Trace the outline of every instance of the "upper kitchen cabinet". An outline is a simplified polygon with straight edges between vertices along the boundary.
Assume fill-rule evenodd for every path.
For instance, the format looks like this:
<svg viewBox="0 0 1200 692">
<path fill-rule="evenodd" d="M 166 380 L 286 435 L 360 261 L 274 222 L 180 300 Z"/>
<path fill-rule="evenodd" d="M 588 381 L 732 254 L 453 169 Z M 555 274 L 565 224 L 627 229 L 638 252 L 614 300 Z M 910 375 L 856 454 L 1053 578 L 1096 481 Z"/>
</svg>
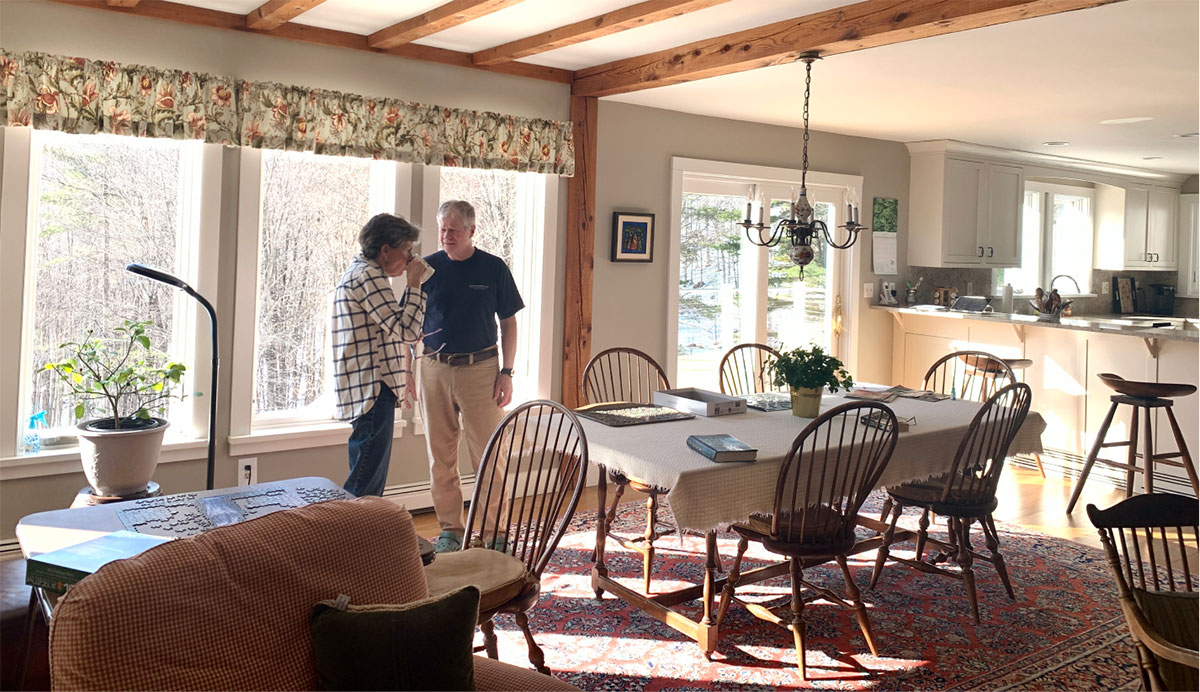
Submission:
<svg viewBox="0 0 1200 692">
<path fill-rule="evenodd" d="M 1188 297 L 1200 297 L 1200 233 L 1200 195 L 1193 193 L 1180 195 L 1178 223 L 1179 227 L 1178 244 L 1181 253 L 1178 295 Z"/>
<path fill-rule="evenodd" d="M 908 261 L 910 265 L 937 267 L 958 267 L 981 266 L 996 268 L 1020 266 L 1021 250 L 1021 220 L 1024 184 L 1022 167 L 979 159 L 952 156 L 943 151 L 919 151 L 909 144 L 911 154 Z"/>
<path fill-rule="evenodd" d="M 1096 234 L 1093 266 L 1098 269 L 1113 270 L 1137 269 L 1173 271 L 1178 268 L 1177 249 L 1177 215 L 1179 196 L 1177 189 L 1159 186 L 1139 184 L 1119 185 L 1097 184 L 1095 196 L 1096 206 Z"/>
</svg>

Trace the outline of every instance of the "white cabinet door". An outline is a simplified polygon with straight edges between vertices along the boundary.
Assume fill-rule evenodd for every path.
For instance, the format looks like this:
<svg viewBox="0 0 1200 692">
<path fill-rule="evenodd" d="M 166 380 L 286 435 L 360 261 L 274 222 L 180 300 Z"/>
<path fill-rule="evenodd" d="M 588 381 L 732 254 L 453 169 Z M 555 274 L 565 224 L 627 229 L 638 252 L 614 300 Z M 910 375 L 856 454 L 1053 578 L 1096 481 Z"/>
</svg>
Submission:
<svg viewBox="0 0 1200 692">
<path fill-rule="evenodd" d="M 1147 214 L 1149 206 L 1149 189 L 1129 186 L 1125 188 L 1124 262 L 1126 267 L 1136 266 L 1141 267 L 1146 267 L 1150 265 L 1146 252 Z"/>
<path fill-rule="evenodd" d="M 984 224 L 987 212 L 987 173 L 986 164 L 950 159 L 946 159 L 942 222 L 943 242 L 943 260 L 948 263 L 963 264 L 980 264 L 983 260 L 983 244 L 980 239 L 980 231 Z"/>
<path fill-rule="evenodd" d="M 1197 343 L 1172 340 L 1161 340 L 1158 364 L 1158 382 L 1200 384 L 1200 362 Z M 1194 464 L 1200 459 L 1200 397 L 1193 395 L 1173 399 L 1172 409 Z M 1160 409 L 1156 417 L 1155 438 L 1155 453 L 1171 453 L 1179 449 L 1166 416 Z M 1155 479 L 1157 483 L 1163 474 L 1170 478 L 1168 487 L 1155 486 L 1156 491 L 1169 491 L 1191 493 L 1186 471 L 1182 468 L 1163 465 L 1158 465 Z"/>
<path fill-rule="evenodd" d="M 1151 268 L 1158 270 L 1172 270 L 1178 267 L 1176 250 L 1177 223 L 1176 225 L 1177 191 L 1169 188 L 1151 187 L 1149 191 L 1146 240 L 1146 251 Z"/>
<path fill-rule="evenodd" d="M 1024 190 L 1023 168 L 990 164 L 988 168 L 988 214 L 985 227 L 986 233 L 984 240 L 985 253 L 984 262 L 993 267 L 1019 267 L 1021 263 L 1022 214 Z"/>
<path fill-rule="evenodd" d="M 1192 193 L 1180 196 L 1177 245 L 1180 251 L 1179 266 L 1180 270 L 1178 295 L 1190 297 L 1200 296 L 1200 241 L 1200 195 Z"/>
<path fill-rule="evenodd" d="M 1085 333 L 1048 327 L 1031 327 L 1026 327 L 1025 353 L 1033 362 L 1023 373 L 1024 380 L 1032 389 L 1032 408 L 1042 416 L 1048 426 L 1042 435 L 1043 445 L 1048 449 L 1060 450 L 1074 455 L 1083 456 L 1087 454 L 1083 437 L 1086 395 L 1084 384 L 1086 380 L 1087 348 Z"/>
</svg>

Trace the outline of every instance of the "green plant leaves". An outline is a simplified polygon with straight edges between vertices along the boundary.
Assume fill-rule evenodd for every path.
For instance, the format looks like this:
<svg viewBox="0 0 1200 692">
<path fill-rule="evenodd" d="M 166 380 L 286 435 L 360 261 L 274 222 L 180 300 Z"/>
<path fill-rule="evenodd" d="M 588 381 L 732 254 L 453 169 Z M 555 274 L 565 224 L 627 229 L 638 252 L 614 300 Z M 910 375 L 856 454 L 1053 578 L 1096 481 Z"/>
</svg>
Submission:
<svg viewBox="0 0 1200 692">
<path fill-rule="evenodd" d="M 843 387 L 847 389 L 853 386 L 853 381 L 840 359 L 825 353 L 823 348 L 816 346 L 809 348 L 798 348 L 781 353 L 780 358 L 768 361 L 767 366 L 773 374 L 773 381 L 776 386 L 787 386 L 791 388 L 818 388 L 829 387 L 830 391 L 836 392 Z"/>
</svg>

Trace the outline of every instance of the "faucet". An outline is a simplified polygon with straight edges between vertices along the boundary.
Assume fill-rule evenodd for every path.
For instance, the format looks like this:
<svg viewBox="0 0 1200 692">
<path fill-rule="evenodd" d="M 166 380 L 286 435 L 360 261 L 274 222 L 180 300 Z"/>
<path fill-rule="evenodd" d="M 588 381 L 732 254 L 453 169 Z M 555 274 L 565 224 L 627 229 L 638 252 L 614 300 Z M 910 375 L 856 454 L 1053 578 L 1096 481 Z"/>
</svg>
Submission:
<svg viewBox="0 0 1200 692">
<path fill-rule="evenodd" d="M 1071 281 L 1075 288 L 1078 295 L 1083 293 L 1079 285 L 1075 279 L 1069 275 L 1065 274 L 1053 276 L 1048 288 L 1052 291 L 1054 290 L 1054 283 L 1057 279 L 1062 278 L 1066 278 Z"/>
</svg>

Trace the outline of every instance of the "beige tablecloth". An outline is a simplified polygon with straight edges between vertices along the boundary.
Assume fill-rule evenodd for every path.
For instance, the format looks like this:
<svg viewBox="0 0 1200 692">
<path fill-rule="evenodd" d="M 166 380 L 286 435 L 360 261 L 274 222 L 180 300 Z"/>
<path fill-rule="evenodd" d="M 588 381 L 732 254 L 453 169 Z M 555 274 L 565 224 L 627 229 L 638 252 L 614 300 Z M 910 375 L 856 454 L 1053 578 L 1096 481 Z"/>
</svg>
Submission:
<svg viewBox="0 0 1200 692">
<path fill-rule="evenodd" d="M 752 410 L 747 413 L 613 428 L 583 417 L 591 462 L 669 491 L 667 497 L 680 529 L 705 531 L 747 519 L 754 512 L 770 511 L 779 467 L 795 438 L 811 420 L 793 416 L 789 410 L 767 413 Z M 949 469 L 958 445 L 981 404 L 958 400 L 933 402 L 899 399 L 888 404 L 899 418 L 916 417 L 916 424 L 900 435 L 892 458 L 880 480 L 880 487 L 937 476 Z M 686 438 L 691 434 L 729 433 L 758 450 L 758 460 L 752 463 L 714 463 L 687 447 Z M 1009 454 L 1042 452 L 1040 436 L 1047 424 L 1036 412 L 1031 411 L 1009 450 Z M 821 411 L 849 401 L 838 395 L 825 395 Z"/>
</svg>

